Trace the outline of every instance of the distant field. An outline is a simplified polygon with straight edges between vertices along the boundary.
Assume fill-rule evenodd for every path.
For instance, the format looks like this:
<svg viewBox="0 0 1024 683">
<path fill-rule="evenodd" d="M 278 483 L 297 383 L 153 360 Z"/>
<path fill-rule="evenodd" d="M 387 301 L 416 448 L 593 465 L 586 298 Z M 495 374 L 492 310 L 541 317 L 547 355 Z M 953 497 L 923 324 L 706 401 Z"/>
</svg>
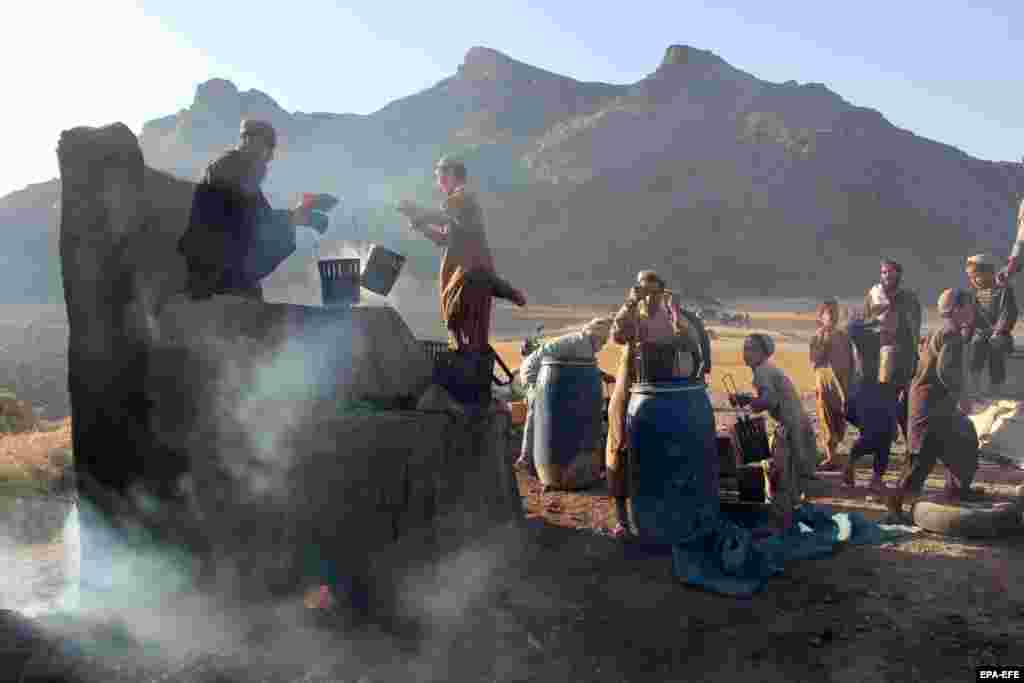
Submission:
<svg viewBox="0 0 1024 683">
<path fill-rule="evenodd" d="M 41 318 L 50 319 L 56 317 L 65 317 L 65 308 L 63 304 L 0 304 L 0 323 L 27 324 Z"/>
</svg>

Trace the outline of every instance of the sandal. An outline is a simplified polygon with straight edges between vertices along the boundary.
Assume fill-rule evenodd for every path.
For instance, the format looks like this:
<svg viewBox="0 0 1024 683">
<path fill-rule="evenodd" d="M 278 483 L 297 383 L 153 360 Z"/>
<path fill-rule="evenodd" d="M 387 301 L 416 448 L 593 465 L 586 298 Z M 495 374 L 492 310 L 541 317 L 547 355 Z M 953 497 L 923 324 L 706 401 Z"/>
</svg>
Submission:
<svg viewBox="0 0 1024 683">
<path fill-rule="evenodd" d="M 526 460 L 528 461 L 516 461 L 513 466 L 513 469 L 532 477 L 537 478 L 538 476 L 535 466 L 532 461 Z"/>
<path fill-rule="evenodd" d="M 617 523 L 614 527 L 609 530 L 609 534 L 612 538 L 626 542 L 633 542 L 638 540 L 638 536 L 627 526 L 621 523 Z"/>
</svg>

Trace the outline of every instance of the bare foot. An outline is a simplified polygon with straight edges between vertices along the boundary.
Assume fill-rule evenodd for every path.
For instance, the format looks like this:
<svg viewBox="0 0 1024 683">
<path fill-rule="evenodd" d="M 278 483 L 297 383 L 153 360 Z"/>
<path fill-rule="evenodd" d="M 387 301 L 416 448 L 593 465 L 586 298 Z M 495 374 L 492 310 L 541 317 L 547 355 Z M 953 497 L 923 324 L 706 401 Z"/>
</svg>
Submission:
<svg viewBox="0 0 1024 683">
<path fill-rule="evenodd" d="M 842 480 L 844 485 L 850 488 L 856 488 L 855 472 L 854 468 L 848 465 L 844 470 Z"/>
<path fill-rule="evenodd" d="M 625 525 L 620 522 L 610 529 L 609 533 L 612 538 L 626 542 L 632 542 L 638 539 L 637 535 Z"/>
</svg>

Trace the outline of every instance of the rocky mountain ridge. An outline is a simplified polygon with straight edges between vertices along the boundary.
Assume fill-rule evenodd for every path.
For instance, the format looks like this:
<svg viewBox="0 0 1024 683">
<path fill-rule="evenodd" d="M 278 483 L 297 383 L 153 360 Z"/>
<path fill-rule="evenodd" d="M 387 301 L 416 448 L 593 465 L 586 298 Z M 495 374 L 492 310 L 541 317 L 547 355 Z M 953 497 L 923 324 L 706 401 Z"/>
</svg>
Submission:
<svg viewBox="0 0 1024 683">
<path fill-rule="evenodd" d="M 287 202 L 298 191 L 329 191 L 345 197 L 329 236 L 376 241 L 408 253 L 412 270 L 426 276 L 436 265 L 437 253 L 428 243 L 412 241 L 389 204 L 402 196 L 437 202 L 430 185 L 430 166 L 441 152 L 463 155 L 488 214 L 488 232 L 502 273 L 529 286 L 532 299 L 541 302 L 563 287 L 583 291 L 626 286 L 638 268 L 657 267 L 680 289 L 718 294 L 847 295 L 863 291 L 875 277 L 878 258 L 885 254 L 905 261 L 909 278 L 927 299 L 941 287 L 961 282 L 963 257 L 985 249 L 1003 257 L 1009 249 L 1015 203 L 1024 190 L 1024 166 L 980 160 L 893 126 L 876 110 L 855 106 L 820 83 L 769 83 L 734 67 L 711 51 L 673 44 L 653 73 L 633 84 L 586 83 L 533 67 L 487 47 L 471 47 L 455 73 L 421 92 L 397 100 L 369 115 L 287 112 L 268 95 L 216 78 L 200 85 L 188 109 L 145 123 L 139 138 L 148 165 L 195 178 L 209 160 L 236 140 L 239 118 L 253 116 L 270 120 L 280 132 L 280 149 L 265 187 L 275 202 Z M 11 240 L 26 245 L 30 259 L 42 259 L 55 240 L 57 184 L 55 180 L 0 198 L 0 222 Z M 6 291 L 37 297 L 41 286 L 24 287 L 13 281 Z M 285 268 L 305 277 L 306 267 L 294 262 Z"/>
</svg>

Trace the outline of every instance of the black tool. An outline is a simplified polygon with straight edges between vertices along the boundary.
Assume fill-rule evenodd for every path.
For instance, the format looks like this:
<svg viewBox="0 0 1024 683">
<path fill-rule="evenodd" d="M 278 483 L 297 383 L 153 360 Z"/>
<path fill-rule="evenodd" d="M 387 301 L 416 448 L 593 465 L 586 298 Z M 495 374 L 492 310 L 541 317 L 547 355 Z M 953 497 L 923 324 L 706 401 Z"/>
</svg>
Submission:
<svg viewBox="0 0 1024 683">
<path fill-rule="evenodd" d="M 764 418 L 752 415 L 746 406 L 740 406 L 736 399 L 738 395 L 735 382 L 731 374 L 725 374 L 722 381 L 731 403 L 738 406 L 742 412 L 737 418 L 735 426 L 735 432 L 742 462 L 747 464 L 767 459 L 771 456 Z"/>
</svg>

